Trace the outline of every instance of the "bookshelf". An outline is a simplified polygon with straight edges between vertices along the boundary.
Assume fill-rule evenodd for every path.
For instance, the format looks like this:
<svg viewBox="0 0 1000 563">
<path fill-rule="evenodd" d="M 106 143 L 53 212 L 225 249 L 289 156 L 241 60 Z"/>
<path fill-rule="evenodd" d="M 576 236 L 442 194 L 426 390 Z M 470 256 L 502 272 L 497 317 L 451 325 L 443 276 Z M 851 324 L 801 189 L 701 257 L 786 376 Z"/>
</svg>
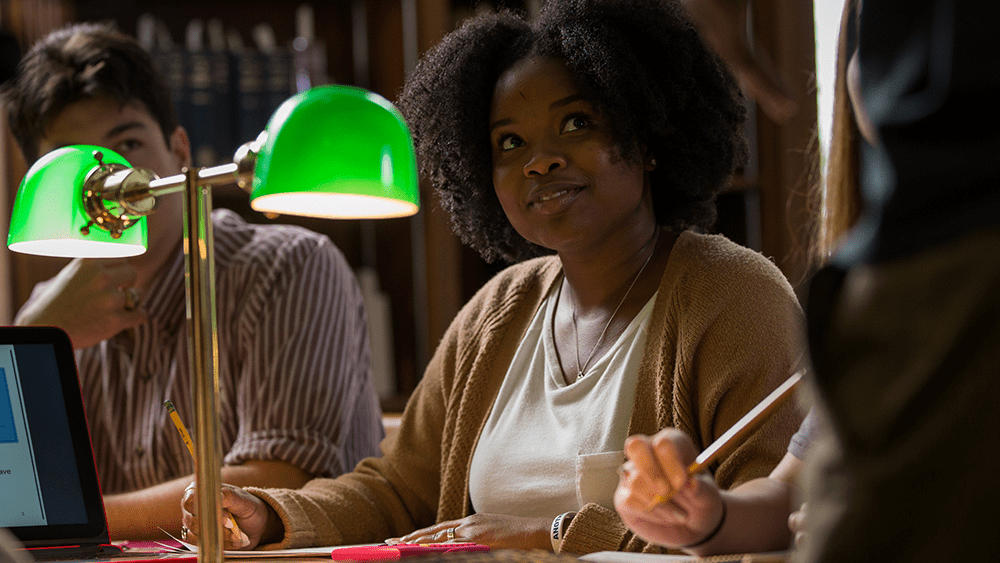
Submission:
<svg viewBox="0 0 1000 563">
<path fill-rule="evenodd" d="M 367 268 L 374 272 L 391 311 L 392 391 L 383 400 L 386 410 L 400 410 L 419 379 L 432 352 L 459 308 L 501 265 L 486 265 L 475 252 L 461 246 L 429 188 L 422 187 L 422 211 L 414 218 L 377 221 L 332 221 L 280 216 L 277 221 L 297 224 L 329 236 L 355 268 Z M 471 12 L 493 5 L 534 14 L 543 0 L 314 0 L 315 37 L 324 44 L 330 81 L 366 87 L 392 100 L 401 87 L 407 72 L 422 53 Z M 803 108 L 792 122 L 778 126 L 753 112 L 747 132 L 754 154 L 751 164 L 719 200 L 719 230 L 736 241 L 757 249 L 774 260 L 796 286 L 806 270 L 802 254 L 796 254 L 808 215 L 802 192 L 809 178 L 805 155 L 816 123 L 814 94 L 803 93 Z M 218 18 L 250 44 L 255 26 L 268 22 L 279 45 L 289 45 L 296 35 L 296 10 L 300 3 L 257 0 L 14 0 L 3 4 L 2 22 L 26 45 L 67 21 L 112 20 L 124 31 L 135 34 L 142 13 L 151 13 L 163 22 L 175 42 L 182 44 L 189 21 Z M 754 3 L 754 17 L 762 44 L 776 55 L 776 67 L 793 79 L 814 74 L 812 0 L 759 0 Z M 4 301 L 8 311 L 6 323 L 28 296 L 35 282 L 52 277 L 66 261 L 16 255 L 1 249 L 0 274 L 6 279 Z M 0 149 L 0 201 L 8 219 L 11 200 L 26 167 L 6 128 Z M 230 207 L 254 223 L 273 221 L 250 210 L 245 195 L 234 190 L 215 191 L 216 207 Z"/>
</svg>

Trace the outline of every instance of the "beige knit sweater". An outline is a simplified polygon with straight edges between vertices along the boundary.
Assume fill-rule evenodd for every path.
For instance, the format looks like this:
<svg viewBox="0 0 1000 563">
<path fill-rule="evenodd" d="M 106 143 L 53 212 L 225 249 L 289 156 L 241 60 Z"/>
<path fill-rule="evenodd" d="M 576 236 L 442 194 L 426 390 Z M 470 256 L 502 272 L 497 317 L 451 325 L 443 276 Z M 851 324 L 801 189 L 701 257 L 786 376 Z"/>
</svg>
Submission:
<svg viewBox="0 0 1000 563">
<path fill-rule="evenodd" d="M 381 443 L 383 457 L 363 460 L 354 471 L 334 479 L 314 479 L 300 490 L 248 489 L 276 509 L 286 529 L 283 541 L 266 548 L 368 543 L 401 536 L 439 521 L 462 518 L 471 512 L 468 488 L 469 470 L 477 440 L 521 337 L 561 270 L 557 257 L 544 257 L 509 267 L 484 286 L 458 314 L 444 337 L 405 410 L 399 429 Z M 789 375 L 801 352 L 801 311 L 791 288 L 779 270 L 767 258 L 720 237 L 684 232 L 675 243 L 663 275 L 649 325 L 649 334 L 639 373 L 629 434 L 650 434 L 672 425 L 691 435 L 700 450 L 710 444 Z M 801 418 L 793 406 L 785 406 L 760 429 L 711 470 L 724 489 L 767 474 L 781 458 Z M 659 550 L 629 533 L 614 511 L 594 504 L 582 507 L 566 532 L 562 552 L 581 553 L 605 550 Z"/>
</svg>

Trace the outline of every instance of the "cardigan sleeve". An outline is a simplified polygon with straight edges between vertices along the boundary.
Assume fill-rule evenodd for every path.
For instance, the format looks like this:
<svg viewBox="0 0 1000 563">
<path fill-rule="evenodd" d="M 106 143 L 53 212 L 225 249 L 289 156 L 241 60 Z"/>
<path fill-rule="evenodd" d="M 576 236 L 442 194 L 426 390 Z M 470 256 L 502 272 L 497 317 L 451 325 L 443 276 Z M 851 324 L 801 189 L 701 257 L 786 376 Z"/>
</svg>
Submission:
<svg viewBox="0 0 1000 563">
<path fill-rule="evenodd" d="M 441 473 L 441 439 L 445 422 L 445 402 L 441 375 L 450 361 L 453 341 L 446 337 L 429 365 L 425 375 L 408 402 L 398 429 L 381 443 L 382 457 L 365 459 L 351 472 L 332 479 L 313 479 L 299 490 L 246 488 L 274 508 L 284 524 L 285 533 L 281 543 L 265 546 L 261 549 L 279 549 L 309 546 L 354 544 L 380 542 L 389 537 L 397 537 L 435 522 L 438 507 Z"/>
<path fill-rule="evenodd" d="M 691 435 L 700 450 L 707 448 L 800 367 L 804 359 L 803 315 L 795 294 L 782 273 L 771 261 L 748 249 L 732 245 L 704 259 L 709 264 L 686 280 L 692 292 L 701 294 L 699 301 L 705 304 L 688 312 L 678 338 L 677 389 L 674 401 L 687 403 L 694 416 L 691 421 L 680 427 Z M 790 440 L 804 416 L 793 400 L 789 401 L 729 453 L 709 468 L 720 488 L 729 489 L 756 478 L 767 476 L 785 454 Z"/>
</svg>

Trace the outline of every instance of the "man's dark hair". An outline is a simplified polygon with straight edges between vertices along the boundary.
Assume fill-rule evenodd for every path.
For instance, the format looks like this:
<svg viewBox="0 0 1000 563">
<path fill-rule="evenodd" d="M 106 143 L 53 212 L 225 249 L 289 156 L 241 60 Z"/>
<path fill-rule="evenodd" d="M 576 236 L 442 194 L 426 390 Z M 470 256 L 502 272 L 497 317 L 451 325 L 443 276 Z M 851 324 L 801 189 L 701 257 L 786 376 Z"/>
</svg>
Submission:
<svg viewBox="0 0 1000 563">
<path fill-rule="evenodd" d="M 586 96 L 611 122 L 622 158 L 638 163 L 638 143 L 646 144 L 659 163 L 650 176 L 656 222 L 679 231 L 693 226 L 710 227 L 716 219 L 715 198 L 747 156 L 746 142 L 741 129 L 747 113 L 736 83 L 718 58 L 705 47 L 681 5 L 674 0 L 548 0 L 533 24 L 510 12 L 489 13 L 469 19 L 423 57 L 404 87 L 398 103 L 411 128 L 424 175 L 433 183 L 459 237 L 489 261 L 501 259 L 511 262 L 550 252 L 523 239 L 509 223 L 494 192 L 488 123 L 494 87 L 501 74 L 522 58 L 537 55 L 562 58 Z"/>
<path fill-rule="evenodd" d="M 106 96 L 122 105 L 139 101 L 158 123 L 167 142 L 178 125 L 178 118 L 165 81 L 148 53 L 132 38 L 115 30 L 110 23 L 80 23 L 52 32 L 33 46 L 20 62 L 16 78 L 5 87 L 2 96 L 12 132 L 29 165 L 38 158 L 39 143 L 51 121 L 70 105 L 81 100 Z"/>
</svg>

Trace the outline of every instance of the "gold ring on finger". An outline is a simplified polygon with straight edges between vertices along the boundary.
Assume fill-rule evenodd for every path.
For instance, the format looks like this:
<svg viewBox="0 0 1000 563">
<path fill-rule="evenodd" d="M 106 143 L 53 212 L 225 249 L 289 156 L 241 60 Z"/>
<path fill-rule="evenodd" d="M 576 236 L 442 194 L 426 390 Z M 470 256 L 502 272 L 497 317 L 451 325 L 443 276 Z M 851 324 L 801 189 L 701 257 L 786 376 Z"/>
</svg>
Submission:
<svg viewBox="0 0 1000 563">
<path fill-rule="evenodd" d="M 132 311 L 137 308 L 141 301 L 138 289 L 131 287 L 123 289 L 125 299 L 124 308 L 125 311 Z"/>
</svg>

